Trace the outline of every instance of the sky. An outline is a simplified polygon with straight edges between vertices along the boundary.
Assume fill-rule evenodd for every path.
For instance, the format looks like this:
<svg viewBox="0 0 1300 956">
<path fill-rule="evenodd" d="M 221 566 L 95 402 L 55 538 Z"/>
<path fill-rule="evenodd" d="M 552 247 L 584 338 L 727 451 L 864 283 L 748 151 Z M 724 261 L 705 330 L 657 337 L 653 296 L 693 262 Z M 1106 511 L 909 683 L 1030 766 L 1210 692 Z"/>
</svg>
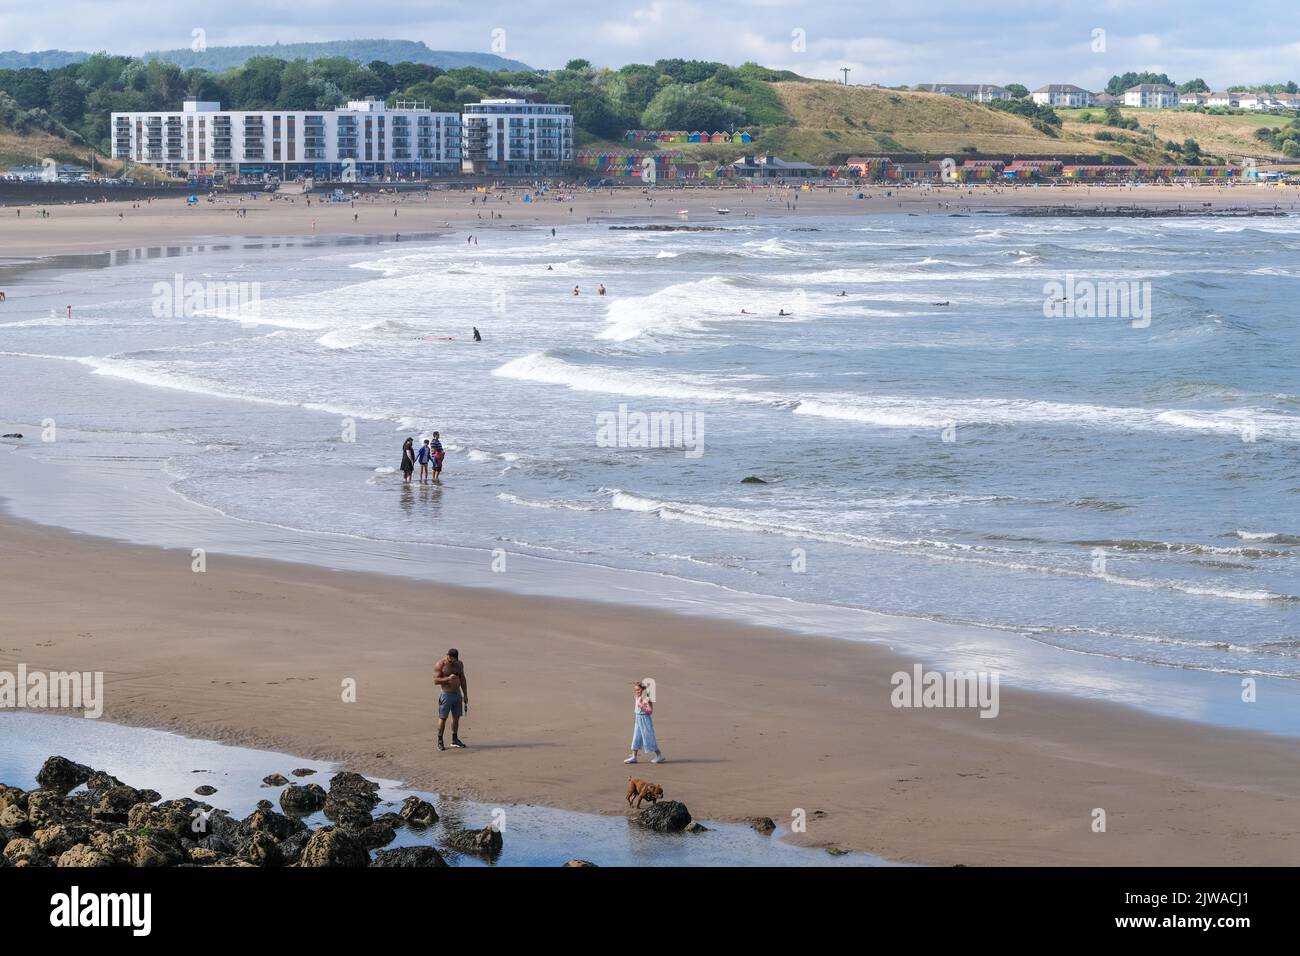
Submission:
<svg viewBox="0 0 1300 956">
<path fill-rule="evenodd" d="M 540 68 L 557 68 L 573 57 L 612 67 L 670 57 L 739 63 L 751 61 L 817 78 L 841 78 L 840 67 L 850 67 L 849 82 L 890 85 L 958 82 L 1021 83 L 1031 88 L 1053 81 L 1100 89 L 1114 73 L 1148 70 L 1167 73 L 1176 83 L 1200 77 L 1214 87 L 1300 79 L 1300 16 L 1290 0 L 1255 0 L 1241 4 L 1200 0 L 1091 0 L 1085 3 L 1015 4 L 946 0 L 863 3 L 844 0 L 792 3 L 781 0 L 625 0 L 612 4 L 555 0 L 365 0 L 208 0 L 60 0 L 46 4 L 22 0 L 0 0 L 0 50 L 105 50 L 128 54 L 190 46 L 199 29 L 209 46 L 370 38 L 421 40 L 433 49 L 495 52 Z"/>
</svg>

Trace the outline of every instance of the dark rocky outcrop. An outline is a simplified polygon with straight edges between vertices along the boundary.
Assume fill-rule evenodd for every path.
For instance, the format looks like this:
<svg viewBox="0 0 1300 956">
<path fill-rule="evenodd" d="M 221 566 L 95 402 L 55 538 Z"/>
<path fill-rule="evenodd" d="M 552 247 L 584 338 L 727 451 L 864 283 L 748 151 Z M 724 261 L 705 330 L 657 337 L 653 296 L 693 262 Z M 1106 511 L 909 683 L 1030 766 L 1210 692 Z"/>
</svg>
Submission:
<svg viewBox="0 0 1300 956">
<path fill-rule="evenodd" d="M 2 853 L 8 864 L 17 867 L 44 867 L 53 865 L 47 856 L 34 839 L 21 837 L 8 842 Z"/>
<path fill-rule="evenodd" d="M 377 849 L 391 843 L 396 837 L 396 830 L 387 822 L 376 821 L 365 827 L 353 832 L 359 842 L 368 849 Z"/>
<path fill-rule="evenodd" d="M 751 828 L 757 832 L 764 835 L 769 835 L 776 830 L 776 824 L 770 817 L 754 817 L 749 822 Z"/>
<path fill-rule="evenodd" d="M 306 825 L 299 819 L 290 817 L 276 812 L 258 809 L 242 821 L 242 825 L 250 832 L 263 832 L 269 834 L 275 841 L 283 841 L 294 834 L 306 830 Z"/>
<path fill-rule="evenodd" d="M 369 854 L 359 841 L 339 827 L 326 827 L 315 832 L 304 847 L 300 858 L 296 865 L 300 867 L 345 867 L 368 866 L 370 862 Z"/>
<path fill-rule="evenodd" d="M 264 785 L 273 787 L 284 786 L 288 784 L 289 780 L 281 774 L 275 773 L 264 777 L 262 781 Z"/>
<path fill-rule="evenodd" d="M 201 785 L 194 790 L 195 794 L 202 796 L 208 796 L 217 793 L 217 788 L 210 785 Z"/>
<path fill-rule="evenodd" d="M 666 800 L 657 802 L 645 807 L 631 819 L 641 826 L 659 832 L 682 832 L 692 822 L 692 818 L 685 805 L 677 801 Z"/>
<path fill-rule="evenodd" d="M 306 816 L 319 810 L 324 806 L 327 796 L 326 790 L 315 784 L 308 784 L 303 786 L 292 785 L 281 791 L 279 799 L 282 809 L 287 813 L 302 816 Z"/>
<path fill-rule="evenodd" d="M 65 794 L 87 781 L 94 772 L 92 768 L 72 761 L 62 756 L 51 756 L 45 761 L 35 777 L 42 788 Z"/>
<path fill-rule="evenodd" d="M 427 802 L 416 796 L 412 795 L 405 799 L 398 813 L 402 820 L 412 827 L 418 828 L 431 826 L 437 823 L 439 818 L 434 807 Z"/>
<path fill-rule="evenodd" d="M 597 864 L 589 861 L 578 859 L 571 859 L 562 864 L 563 867 L 597 867 Z"/>
<path fill-rule="evenodd" d="M 375 854 L 369 866 L 378 867 L 444 867 L 448 865 L 442 856 L 435 848 L 427 846 L 412 846 L 386 850 L 382 850 Z"/>
<path fill-rule="evenodd" d="M 501 831 L 489 826 L 479 830 L 454 830 L 448 833 L 445 840 L 447 846 L 459 852 L 492 858 L 501 852 L 503 841 Z"/>
<path fill-rule="evenodd" d="M 28 791 L 0 783 L 0 867 L 342 867 L 370 865 L 372 850 L 380 866 L 446 866 L 437 849 L 426 846 L 380 849 L 394 842 L 399 827 L 436 824 L 439 816 L 431 805 L 416 797 L 406 800 L 400 813 L 390 810 L 373 817 L 380 785 L 350 771 L 333 775 L 328 790 L 316 784 L 287 785 L 280 795 L 282 814 L 270 800 L 260 800 L 257 809 L 242 820 L 191 797 L 161 801 L 158 792 L 135 788 L 110 774 L 53 756 L 41 767 L 41 787 Z M 461 850 L 491 857 L 501 849 L 500 834 L 488 830 L 459 834 Z M 336 824 L 313 829 L 300 818 L 324 808 Z M 216 789 L 201 785 L 195 792 L 205 796 Z"/>
<path fill-rule="evenodd" d="M 285 865 L 285 856 L 278 843 L 270 833 L 263 831 L 254 831 L 236 854 L 237 859 L 263 867 L 279 867 Z"/>
</svg>

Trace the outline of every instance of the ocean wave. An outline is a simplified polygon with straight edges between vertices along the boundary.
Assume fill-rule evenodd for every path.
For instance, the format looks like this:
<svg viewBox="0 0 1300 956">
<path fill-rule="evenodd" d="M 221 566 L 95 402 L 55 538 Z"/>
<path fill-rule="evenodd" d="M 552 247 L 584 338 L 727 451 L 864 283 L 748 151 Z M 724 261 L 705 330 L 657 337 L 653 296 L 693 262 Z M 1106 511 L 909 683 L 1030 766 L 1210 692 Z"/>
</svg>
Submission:
<svg viewBox="0 0 1300 956">
<path fill-rule="evenodd" d="M 672 285 L 647 295 L 614 299 L 608 306 L 606 326 L 596 338 L 612 341 L 628 341 L 643 335 L 675 335 L 706 330 L 710 324 L 724 322 L 805 322 L 824 314 L 833 297 L 796 290 L 786 292 L 759 288 L 746 278 L 726 277 L 711 277 Z M 790 312 L 789 316 L 779 316 L 780 311 Z"/>
<path fill-rule="evenodd" d="M 510 361 L 494 370 L 492 374 L 498 377 L 564 386 L 573 390 L 613 394 L 631 397 L 648 397 L 716 401 L 767 402 L 773 400 L 758 394 L 699 383 L 684 375 L 677 375 L 665 371 L 645 373 L 599 366 L 574 364 L 547 353 L 533 353 Z"/>
<path fill-rule="evenodd" d="M 1276 532 L 1252 532 L 1239 529 L 1234 532 L 1234 535 L 1242 540 L 1251 541 L 1266 541 L 1271 543 L 1293 545 L 1300 544 L 1300 535 L 1295 535 Z"/>
<path fill-rule="evenodd" d="M 1300 439 L 1300 418 L 1252 409 L 1198 412 L 1108 406 L 1023 399 L 950 399 L 935 397 L 876 396 L 835 394 L 799 397 L 735 387 L 707 377 L 659 370 L 638 371 L 572 363 L 554 355 L 537 352 L 509 361 L 491 373 L 500 377 L 564 386 L 574 390 L 638 397 L 652 397 L 756 404 L 791 410 L 796 414 L 886 428 L 925 430 L 989 425 L 1004 426 L 1048 426 L 1142 430 L 1186 429 L 1203 432 L 1240 434 L 1249 427 L 1257 437 Z"/>
<path fill-rule="evenodd" d="M 523 507 L 552 510 L 562 510 L 582 512 L 593 512 L 603 510 L 599 507 L 576 502 L 557 500 L 541 500 L 525 498 L 508 493 L 499 493 L 496 499 Z"/>
<path fill-rule="evenodd" d="M 1099 539 L 1095 540 L 1076 540 L 1068 543 L 1081 547 L 1100 548 L 1125 553 L 1155 553 L 1256 558 L 1269 558 L 1287 556 L 1290 552 L 1273 549 L 1238 546 L 1227 547 L 1185 542 L 1168 542 L 1138 539 Z"/>
<path fill-rule="evenodd" d="M 1173 591 L 1193 596 L 1217 597 L 1228 600 L 1275 603 L 1300 603 L 1300 597 L 1261 589 L 1233 588 L 1215 584 L 1190 583 L 1165 579 L 1132 578 L 1089 570 L 983 556 L 975 553 L 986 549 L 961 543 L 931 539 L 899 539 L 823 530 L 762 518 L 742 509 L 705 506 L 652 499 L 619 490 L 612 492 L 611 504 L 614 509 L 654 516 L 662 520 L 676 521 L 722 529 L 817 541 L 870 550 L 901 552 L 934 560 L 979 565 L 996 571 L 1044 574 L 1099 581 L 1106 584 L 1132 588 Z"/>
</svg>

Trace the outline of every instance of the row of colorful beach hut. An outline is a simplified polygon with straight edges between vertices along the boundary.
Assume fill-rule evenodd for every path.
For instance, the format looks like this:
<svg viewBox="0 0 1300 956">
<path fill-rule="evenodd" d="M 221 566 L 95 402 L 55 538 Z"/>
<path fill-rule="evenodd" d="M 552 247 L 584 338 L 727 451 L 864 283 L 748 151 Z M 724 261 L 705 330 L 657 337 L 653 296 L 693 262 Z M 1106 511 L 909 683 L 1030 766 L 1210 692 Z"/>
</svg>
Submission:
<svg viewBox="0 0 1300 956">
<path fill-rule="evenodd" d="M 752 134 L 746 131 L 718 132 L 695 131 L 627 130 L 623 136 L 626 142 L 698 143 L 721 144 L 748 144 L 752 142 Z"/>
<path fill-rule="evenodd" d="M 664 180 L 694 178 L 699 175 L 699 164 L 686 159 L 682 153 L 673 151 L 661 152 L 602 150 L 578 150 L 575 158 L 578 165 L 603 178 L 643 178 L 647 159 L 653 160 L 655 180 Z"/>
<path fill-rule="evenodd" d="M 1232 166 L 1190 166 L 1180 165 L 1162 166 L 1140 165 L 1100 165 L 1075 165 L 1065 166 L 1061 174 L 1064 179 L 1097 181 L 1110 180 L 1133 181 L 1152 181 L 1178 179 L 1222 180 L 1241 176 L 1241 168 Z"/>
<path fill-rule="evenodd" d="M 1068 165 L 1058 160 L 966 160 L 958 164 L 951 159 L 922 162 L 895 162 L 886 157 L 850 157 L 844 167 L 851 174 L 863 179 L 891 181 L 923 181 L 986 182 L 1002 180 L 1026 181 L 1045 179 L 1148 181 L 1179 179 L 1219 180 L 1241 175 L 1240 169 L 1232 166 L 1148 165 L 1088 164 Z"/>
</svg>

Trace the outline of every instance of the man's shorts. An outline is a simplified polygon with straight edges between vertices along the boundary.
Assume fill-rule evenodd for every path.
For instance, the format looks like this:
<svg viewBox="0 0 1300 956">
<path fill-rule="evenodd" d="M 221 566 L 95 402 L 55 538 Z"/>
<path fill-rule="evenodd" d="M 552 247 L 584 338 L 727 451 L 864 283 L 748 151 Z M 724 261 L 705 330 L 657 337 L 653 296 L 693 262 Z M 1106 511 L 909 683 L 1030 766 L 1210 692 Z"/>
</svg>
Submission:
<svg viewBox="0 0 1300 956">
<path fill-rule="evenodd" d="M 438 714 L 440 719 L 446 719 L 449 715 L 458 718 L 462 715 L 462 693 L 458 691 L 450 694 L 446 693 L 441 694 L 439 698 L 439 705 Z"/>
</svg>

